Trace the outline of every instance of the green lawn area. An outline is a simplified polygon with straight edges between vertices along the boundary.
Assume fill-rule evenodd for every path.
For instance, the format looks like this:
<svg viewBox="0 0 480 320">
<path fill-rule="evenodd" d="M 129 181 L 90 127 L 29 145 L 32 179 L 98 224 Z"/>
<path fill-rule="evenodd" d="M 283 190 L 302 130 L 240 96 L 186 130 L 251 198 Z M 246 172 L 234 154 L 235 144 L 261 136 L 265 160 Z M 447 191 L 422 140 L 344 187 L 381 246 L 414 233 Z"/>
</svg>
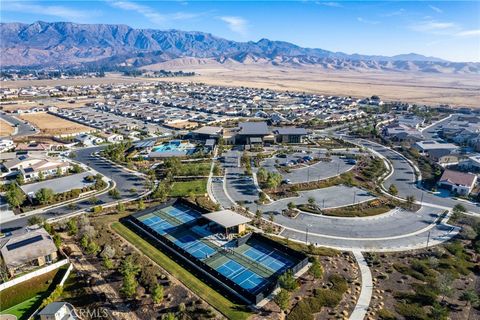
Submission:
<svg viewBox="0 0 480 320">
<path fill-rule="evenodd" d="M 175 197 L 183 197 L 191 195 L 189 194 L 198 195 L 204 195 L 207 191 L 206 192 L 207 179 L 197 179 L 199 180 L 187 181 L 182 181 L 174 182 L 171 189 L 170 196 Z"/>
<path fill-rule="evenodd" d="M 16 316 L 18 320 L 25 319 L 41 304 L 41 303 L 43 299 L 43 295 L 42 294 L 38 294 L 33 297 L 18 304 L 8 309 L 2 311 L 0 314 L 8 314 Z"/>
<path fill-rule="evenodd" d="M 66 267 L 64 266 L 60 268 L 15 285 L 6 289 L 0 291 L 0 314 L 12 314 L 16 315 L 18 319 L 26 319 L 34 310 L 40 306 L 42 301 L 55 287 L 65 273 Z"/>
<path fill-rule="evenodd" d="M 118 222 L 114 222 L 112 227 L 116 232 L 149 257 L 186 286 L 216 309 L 226 316 L 228 319 L 239 320 L 247 319 L 250 315 L 245 306 L 233 303 L 222 295 L 210 287 L 174 261 L 151 245 L 125 226 Z"/>
<path fill-rule="evenodd" d="M 201 162 L 199 163 L 183 163 L 179 166 L 178 171 L 178 175 L 181 176 L 204 176 L 208 175 L 210 171 L 211 163 L 209 162 Z"/>
</svg>

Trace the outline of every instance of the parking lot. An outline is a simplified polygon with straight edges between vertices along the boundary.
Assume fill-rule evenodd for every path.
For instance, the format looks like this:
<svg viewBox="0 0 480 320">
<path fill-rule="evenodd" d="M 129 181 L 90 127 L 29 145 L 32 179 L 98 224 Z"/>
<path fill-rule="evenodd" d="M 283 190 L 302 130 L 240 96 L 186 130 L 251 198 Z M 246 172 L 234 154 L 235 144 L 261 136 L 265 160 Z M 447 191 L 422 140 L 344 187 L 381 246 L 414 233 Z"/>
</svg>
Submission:
<svg viewBox="0 0 480 320">
<path fill-rule="evenodd" d="M 280 156 L 278 155 L 267 159 L 261 163 L 261 167 L 263 167 L 270 172 L 276 172 L 281 174 L 285 180 L 289 180 L 290 183 L 303 183 L 313 181 L 322 180 L 341 174 L 350 170 L 354 167 L 355 163 L 351 160 L 337 156 L 329 156 L 330 161 L 326 161 L 326 155 L 322 152 L 317 151 L 310 154 L 298 152 L 291 154 Z M 316 160 L 306 162 L 306 156 Z M 299 160 L 301 163 L 294 164 L 294 162 L 298 162 Z"/>
</svg>

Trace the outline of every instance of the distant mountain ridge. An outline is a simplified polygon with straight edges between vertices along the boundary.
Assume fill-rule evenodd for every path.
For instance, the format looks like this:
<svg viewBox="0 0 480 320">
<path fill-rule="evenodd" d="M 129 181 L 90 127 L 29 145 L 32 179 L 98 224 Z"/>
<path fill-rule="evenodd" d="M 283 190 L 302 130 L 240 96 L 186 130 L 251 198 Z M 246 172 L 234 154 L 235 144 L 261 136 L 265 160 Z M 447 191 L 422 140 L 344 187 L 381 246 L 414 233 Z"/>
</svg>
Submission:
<svg viewBox="0 0 480 320">
<path fill-rule="evenodd" d="M 198 59 L 198 64 L 207 59 L 219 63 L 263 64 L 283 66 L 303 66 L 316 65 L 327 69 L 350 70 L 409 71 L 444 73 L 480 73 L 480 63 L 467 62 L 463 63 L 450 62 L 438 58 L 419 55 L 414 53 L 398 55 L 390 57 L 384 56 L 353 54 L 301 47 L 287 42 L 262 39 L 256 42 L 238 42 L 220 38 L 208 33 L 198 32 L 187 32 L 175 30 L 134 29 L 126 25 L 90 24 L 81 24 L 66 22 L 46 22 L 38 21 L 30 24 L 16 23 L 0 23 L 0 34 L 1 66 L 29 66 L 64 67 L 85 64 L 100 64 L 130 65 L 137 67 L 186 58 Z"/>
</svg>

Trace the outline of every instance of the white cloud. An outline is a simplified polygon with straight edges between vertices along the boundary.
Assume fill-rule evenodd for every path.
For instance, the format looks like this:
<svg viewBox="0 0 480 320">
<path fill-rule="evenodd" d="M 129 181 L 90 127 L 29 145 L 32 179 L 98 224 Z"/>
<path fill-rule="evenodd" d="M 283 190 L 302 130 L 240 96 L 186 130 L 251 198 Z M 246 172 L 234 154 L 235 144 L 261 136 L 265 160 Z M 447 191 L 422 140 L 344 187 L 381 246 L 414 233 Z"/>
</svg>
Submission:
<svg viewBox="0 0 480 320">
<path fill-rule="evenodd" d="M 480 29 L 474 29 L 472 30 L 465 30 L 457 33 L 456 36 L 463 37 L 480 36 Z"/>
<path fill-rule="evenodd" d="M 160 25 L 172 20 L 186 20 L 190 19 L 195 18 L 201 15 L 200 13 L 176 12 L 177 13 L 164 14 L 160 13 L 152 8 L 148 6 L 129 1 L 123 1 L 107 0 L 107 2 L 113 7 L 128 11 L 134 11 L 142 15 L 153 23 Z"/>
<path fill-rule="evenodd" d="M 65 21 L 84 21 L 93 16 L 99 15 L 99 11 L 85 11 L 69 8 L 64 6 L 56 5 L 42 5 L 29 2 L 7 1 L 9 3 L 3 2 L 1 7 L 1 11 L 21 12 L 24 13 L 26 12 L 35 14 L 53 16 L 59 18 Z"/>
<path fill-rule="evenodd" d="M 230 30 L 241 35 L 241 36 L 245 36 L 247 33 L 248 25 L 248 21 L 243 18 L 235 16 L 223 16 L 219 19 L 225 22 Z"/>
<path fill-rule="evenodd" d="M 426 20 L 410 25 L 409 29 L 416 31 L 426 33 L 447 34 L 451 34 L 460 31 L 459 27 L 456 23 L 450 22 L 444 22 L 432 20 Z"/>
<path fill-rule="evenodd" d="M 357 21 L 361 22 L 362 23 L 374 25 L 381 23 L 379 21 L 371 20 L 366 19 L 361 17 L 357 17 Z"/>
<path fill-rule="evenodd" d="M 314 3 L 317 3 L 315 4 L 331 7 L 335 7 L 339 8 L 344 6 L 343 5 L 337 2 L 321 2 L 318 1 Z"/>
<path fill-rule="evenodd" d="M 438 13 L 443 13 L 443 10 L 435 6 L 431 5 L 429 5 L 429 8 Z"/>
</svg>

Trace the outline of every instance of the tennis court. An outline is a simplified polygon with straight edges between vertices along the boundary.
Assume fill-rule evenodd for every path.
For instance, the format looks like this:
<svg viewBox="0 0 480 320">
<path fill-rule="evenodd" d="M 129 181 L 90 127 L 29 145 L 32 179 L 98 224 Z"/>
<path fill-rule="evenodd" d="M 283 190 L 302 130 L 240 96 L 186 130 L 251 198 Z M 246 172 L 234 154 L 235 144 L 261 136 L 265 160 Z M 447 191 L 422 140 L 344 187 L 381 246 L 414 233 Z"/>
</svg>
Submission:
<svg viewBox="0 0 480 320">
<path fill-rule="evenodd" d="M 157 216 L 152 214 L 150 217 L 145 216 L 145 220 L 141 220 L 144 224 L 148 226 L 156 232 L 161 235 L 165 235 L 166 234 L 168 229 L 172 229 L 173 225 Z"/>
<path fill-rule="evenodd" d="M 161 211 L 171 216 L 184 223 L 187 223 L 195 220 L 199 217 L 198 213 L 188 208 L 181 206 L 173 207 L 175 206 L 172 206 L 161 209 Z"/>
<path fill-rule="evenodd" d="M 282 255 L 276 252 L 275 248 L 266 248 L 265 246 L 257 244 L 249 244 L 250 248 L 243 252 L 243 255 L 253 260 L 271 270 L 275 272 L 282 271 L 292 266 L 294 263 Z"/>
<path fill-rule="evenodd" d="M 266 279 L 258 275 L 252 271 L 246 268 L 235 261 L 229 260 L 219 267 L 218 266 L 217 271 L 228 278 L 232 279 L 236 283 L 247 290 L 251 290 L 256 288 L 264 283 Z"/>
<path fill-rule="evenodd" d="M 191 254 L 196 258 L 202 260 L 208 257 L 217 251 L 191 235 L 187 235 L 176 239 L 173 242 Z"/>
<path fill-rule="evenodd" d="M 228 279 L 221 278 L 225 284 L 240 294 L 254 300 L 261 298 L 264 290 L 276 281 L 279 274 L 290 268 L 295 267 L 300 261 L 293 251 L 291 256 L 275 247 L 275 243 L 266 242 L 260 235 L 254 235 L 241 245 L 235 245 L 218 237 L 213 229 L 209 229 L 209 220 L 202 217 L 202 210 L 188 204 L 175 202 L 171 202 L 163 206 L 156 207 L 147 212 L 140 212 L 134 215 L 138 226 L 145 225 L 156 232 L 152 235 L 174 250 L 183 249 L 177 253 L 189 260 L 200 268 L 215 270 L 219 272 L 211 275 L 218 278 L 220 274 Z"/>
</svg>

